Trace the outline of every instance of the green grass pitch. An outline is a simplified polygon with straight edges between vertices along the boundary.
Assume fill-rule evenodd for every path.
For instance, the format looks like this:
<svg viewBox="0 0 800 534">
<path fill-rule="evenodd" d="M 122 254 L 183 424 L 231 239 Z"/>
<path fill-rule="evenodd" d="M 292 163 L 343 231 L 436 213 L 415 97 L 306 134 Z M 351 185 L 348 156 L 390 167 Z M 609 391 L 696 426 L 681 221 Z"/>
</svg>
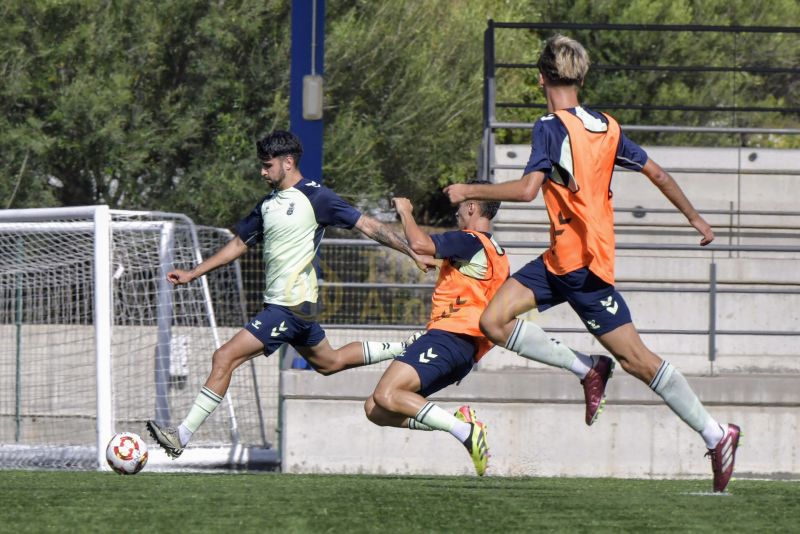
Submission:
<svg viewBox="0 0 800 534">
<path fill-rule="evenodd" d="M 503 532 L 796 532 L 800 527 L 800 483 L 740 480 L 732 481 L 728 495 L 709 494 L 710 481 L 687 481 L 551 478 L 352 476 L 264 474 L 185 474 L 144 472 L 133 477 L 102 472 L 0 471 L 0 532 L 160 532 L 241 534 L 248 532 Z"/>
</svg>

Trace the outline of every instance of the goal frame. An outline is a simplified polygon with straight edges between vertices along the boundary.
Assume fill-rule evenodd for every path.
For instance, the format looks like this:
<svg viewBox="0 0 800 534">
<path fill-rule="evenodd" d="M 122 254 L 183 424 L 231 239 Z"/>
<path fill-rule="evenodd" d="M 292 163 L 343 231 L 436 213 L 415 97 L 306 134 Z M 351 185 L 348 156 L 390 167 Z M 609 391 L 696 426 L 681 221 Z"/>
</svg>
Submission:
<svg viewBox="0 0 800 534">
<path fill-rule="evenodd" d="M 58 208 L 13 209 L 0 211 L 0 228 L 13 223 L 16 232 L 21 224 L 31 223 L 41 232 L 41 225 L 53 224 L 60 232 L 64 229 L 58 225 L 74 225 L 75 230 L 93 234 L 93 312 L 96 397 L 96 453 L 93 460 L 97 469 L 110 470 L 105 459 L 105 447 L 115 432 L 114 387 L 112 366 L 114 321 L 113 256 L 112 233 L 115 229 L 157 231 L 160 235 L 159 266 L 159 298 L 157 303 L 158 335 L 156 346 L 156 372 L 169 373 L 169 354 L 172 299 L 165 276 L 167 271 L 172 268 L 170 230 L 178 222 L 189 230 L 194 262 L 199 263 L 203 260 L 197 228 L 190 218 L 182 214 L 153 211 L 112 210 L 107 205 Z M 240 439 L 234 404 L 229 391 L 225 398 L 229 423 L 230 445 L 222 449 L 216 448 L 194 450 L 194 461 L 174 468 L 250 467 L 259 468 L 276 465 L 279 461 L 280 451 L 243 445 Z M 221 345 L 209 283 L 206 277 L 201 277 L 199 281 L 210 336 L 216 349 Z M 160 406 L 157 395 L 155 418 L 165 414 L 169 418 L 169 406 Z M 151 219 L 144 221 L 114 221 L 114 217 L 145 217 Z M 253 370 L 256 397 L 258 392 Z M 157 466 L 164 467 L 164 463 L 156 462 Z M 83 219 L 76 222 L 69 219 Z"/>
</svg>

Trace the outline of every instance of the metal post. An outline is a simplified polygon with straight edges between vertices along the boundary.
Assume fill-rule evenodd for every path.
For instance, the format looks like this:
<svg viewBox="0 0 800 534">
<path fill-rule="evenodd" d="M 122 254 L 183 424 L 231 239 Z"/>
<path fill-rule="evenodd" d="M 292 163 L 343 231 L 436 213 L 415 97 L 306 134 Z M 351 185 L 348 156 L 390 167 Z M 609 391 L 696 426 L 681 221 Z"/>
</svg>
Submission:
<svg viewBox="0 0 800 534">
<path fill-rule="evenodd" d="M 17 237 L 17 258 L 19 267 L 15 275 L 16 323 L 16 350 L 15 373 L 15 442 L 19 442 L 21 438 L 21 398 L 22 392 L 21 385 L 22 375 L 21 370 L 22 348 L 23 300 L 22 269 L 22 264 L 24 260 L 24 242 L 22 237 Z"/>
<path fill-rule="evenodd" d="M 717 286 L 717 281 L 716 264 L 713 258 L 710 264 L 709 297 L 709 318 L 708 357 L 710 364 L 710 371 L 713 376 L 714 373 L 714 363 L 716 359 L 716 308 Z"/>
<path fill-rule="evenodd" d="M 729 226 L 728 230 L 729 236 L 728 241 L 728 245 L 733 245 L 733 235 L 735 227 L 734 224 L 734 202 L 730 200 L 729 205 Z M 728 257 L 731 258 L 733 257 L 733 251 L 728 251 Z"/>
<path fill-rule="evenodd" d="M 481 148 L 481 160 L 479 166 L 479 178 L 486 180 L 491 180 L 492 172 L 492 165 L 494 154 L 492 124 L 495 120 L 496 83 L 495 76 L 495 22 L 490 18 L 484 34 L 484 63 L 483 130 Z"/>
<path fill-rule="evenodd" d="M 95 277 L 94 300 L 94 318 L 96 351 L 97 447 L 97 465 L 100 470 L 110 470 L 105 459 L 105 449 L 114 432 L 114 418 L 112 398 L 111 354 L 112 348 L 111 332 L 113 323 L 113 298 L 111 288 L 111 267 L 112 249 L 111 214 L 108 206 L 97 206 L 94 210 L 94 261 Z"/>
<path fill-rule="evenodd" d="M 291 0 L 291 51 L 290 74 L 289 121 L 292 132 L 298 136 L 303 146 L 303 156 L 300 162 L 300 169 L 305 177 L 321 182 L 323 178 L 322 174 L 323 162 L 323 119 L 308 120 L 303 115 L 303 96 L 304 78 L 312 74 L 320 76 L 324 75 L 325 11 L 325 0 Z"/>
<path fill-rule="evenodd" d="M 167 273 L 172 269 L 173 259 L 174 223 L 168 222 L 161 227 L 160 235 L 159 256 L 160 267 L 158 285 L 157 312 L 157 339 L 154 372 L 156 395 L 155 420 L 158 425 L 167 426 L 171 424 L 171 417 L 169 403 L 170 370 L 172 337 L 171 333 L 173 316 L 173 288 L 167 278 Z"/>
</svg>

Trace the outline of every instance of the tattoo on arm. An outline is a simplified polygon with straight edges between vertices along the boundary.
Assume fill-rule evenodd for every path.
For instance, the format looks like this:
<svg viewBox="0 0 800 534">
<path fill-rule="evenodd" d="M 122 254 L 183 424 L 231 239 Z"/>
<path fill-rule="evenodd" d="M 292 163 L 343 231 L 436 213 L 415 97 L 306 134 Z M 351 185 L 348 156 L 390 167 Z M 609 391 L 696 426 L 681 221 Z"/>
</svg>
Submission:
<svg viewBox="0 0 800 534">
<path fill-rule="evenodd" d="M 369 224 L 365 225 L 366 235 L 381 244 L 399 251 L 413 257 L 413 252 L 407 242 L 400 236 L 381 223 L 370 219 Z"/>
</svg>

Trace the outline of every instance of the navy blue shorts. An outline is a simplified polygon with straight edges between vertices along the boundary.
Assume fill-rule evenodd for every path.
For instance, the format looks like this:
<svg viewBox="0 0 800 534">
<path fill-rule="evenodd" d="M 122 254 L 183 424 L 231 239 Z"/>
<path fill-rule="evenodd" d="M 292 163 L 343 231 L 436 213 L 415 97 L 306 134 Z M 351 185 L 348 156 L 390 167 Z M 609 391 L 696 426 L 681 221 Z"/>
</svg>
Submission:
<svg viewBox="0 0 800 534">
<path fill-rule="evenodd" d="M 396 359 L 412 366 L 418 374 L 421 384 L 419 394 L 425 397 L 463 379 L 471 370 L 473 366 L 476 347 L 471 337 L 466 335 L 453 333 L 436 329 L 431 329 L 406 348 L 405 352 Z"/>
<path fill-rule="evenodd" d="M 517 270 L 511 277 L 533 291 L 539 312 L 567 301 L 583 322 L 589 332 L 598 337 L 632 321 L 629 309 L 621 295 L 615 290 L 614 286 L 601 279 L 585 267 L 563 275 L 556 275 L 548 271 L 541 256 Z"/>
<path fill-rule="evenodd" d="M 268 304 L 244 327 L 262 342 L 265 348 L 265 354 L 269 355 L 279 348 L 282 344 L 287 343 L 297 347 L 312 347 L 320 343 L 325 337 L 324 331 L 317 322 L 307 320 L 300 317 L 287 307 L 274 304 Z"/>
</svg>

